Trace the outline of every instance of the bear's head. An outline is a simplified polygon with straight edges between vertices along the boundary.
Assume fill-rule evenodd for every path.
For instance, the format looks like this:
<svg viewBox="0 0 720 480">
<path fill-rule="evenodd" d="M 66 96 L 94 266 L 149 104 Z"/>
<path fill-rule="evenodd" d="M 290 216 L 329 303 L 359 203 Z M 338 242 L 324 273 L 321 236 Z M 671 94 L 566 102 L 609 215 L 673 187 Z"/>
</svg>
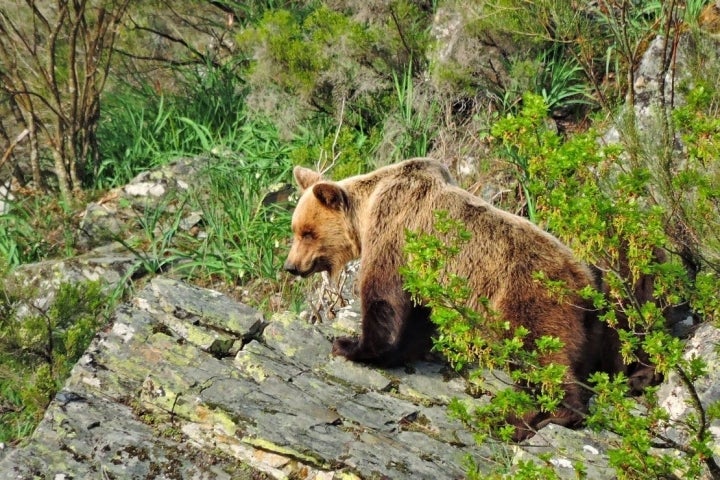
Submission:
<svg viewBox="0 0 720 480">
<path fill-rule="evenodd" d="M 345 264 L 360 256 L 360 245 L 358 235 L 352 220 L 350 193 L 339 183 L 323 180 L 320 173 L 298 166 L 293 173 L 302 193 L 292 217 L 293 243 L 283 268 L 292 274 L 305 277 L 318 272 L 327 271 L 332 279 L 336 279 Z"/>
</svg>

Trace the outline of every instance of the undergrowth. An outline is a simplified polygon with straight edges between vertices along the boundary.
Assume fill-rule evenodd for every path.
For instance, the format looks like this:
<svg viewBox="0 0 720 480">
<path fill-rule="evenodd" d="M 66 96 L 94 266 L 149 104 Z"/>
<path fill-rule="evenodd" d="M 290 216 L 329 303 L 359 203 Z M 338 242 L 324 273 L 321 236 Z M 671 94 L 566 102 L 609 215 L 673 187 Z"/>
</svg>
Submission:
<svg viewBox="0 0 720 480">
<path fill-rule="evenodd" d="M 30 435 L 42 417 L 45 409 L 62 386 L 70 371 L 87 347 L 98 329 L 106 323 L 112 304 L 108 302 L 99 282 L 90 282 L 82 284 L 61 284 L 49 306 L 39 307 L 22 300 L 33 297 L 28 290 L 10 293 L 7 289 L 0 290 L 0 442 L 13 443 Z"/>
</svg>

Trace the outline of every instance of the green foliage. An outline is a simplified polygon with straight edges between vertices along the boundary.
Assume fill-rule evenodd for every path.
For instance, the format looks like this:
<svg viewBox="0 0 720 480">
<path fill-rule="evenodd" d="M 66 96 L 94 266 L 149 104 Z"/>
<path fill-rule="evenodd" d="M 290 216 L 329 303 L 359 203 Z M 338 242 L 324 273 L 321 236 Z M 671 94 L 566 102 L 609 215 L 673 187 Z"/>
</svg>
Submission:
<svg viewBox="0 0 720 480">
<path fill-rule="evenodd" d="M 156 273 L 172 267 L 176 272 L 202 282 L 220 280 L 224 282 L 245 284 L 256 279 L 276 279 L 280 271 L 291 213 L 286 202 L 268 202 L 265 197 L 274 189 L 283 188 L 291 177 L 291 164 L 288 160 L 288 146 L 280 143 L 272 126 L 261 122 L 253 122 L 242 126 L 235 134 L 234 144 L 241 151 L 212 158 L 198 173 L 197 179 L 187 192 L 168 197 L 156 206 L 146 206 L 136 220 L 141 229 L 129 238 L 115 238 L 137 257 L 139 265 L 147 272 Z M 182 227 L 182 221 L 191 213 L 198 214 L 202 224 L 202 235 Z"/>
<path fill-rule="evenodd" d="M 10 269 L 23 263 L 27 263 L 42 257 L 46 248 L 44 240 L 40 234 L 32 225 L 30 220 L 20 213 L 16 211 L 12 213 L 0 216 L 0 258 L 2 261 L 2 271 Z"/>
<path fill-rule="evenodd" d="M 532 411 L 551 412 L 558 408 L 564 396 L 563 382 L 567 367 L 542 361 L 545 357 L 562 348 L 562 344 L 557 338 L 541 337 L 529 345 L 526 338 L 530 332 L 522 326 L 512 329 L 509 323 L 490 307 L 486 298 L 481 300 L 483 308 L 478 311 L 467 306 L 472 294 L 465 280 L 449 271 L 448 264 L 461 252 L 462 246 L 470 239 L 470 234 L 461 223 L 449 217 L 446 211 L 436 212 L 433 233 L 407 231 L 405 252 L 408 256 L 407 265 L 401 268 L 406 288 L 414 300 L 432 309 L 431 318 L 437 327 L 437 336 L 434 340 L 434 348 L 445 356 L 453 367 L 459 370 L 466 369 L 480 391 L 491 390 L 493 394 L 487 403 L 471 407 L 459 401 L 453 403 L 450 412 L 471 426 L 479 442 L 491 436 L 507 441 L 513 435 L 514 427 L 505 423 L 508 414 L 521 416 Z M 487 382 L 486 371 L 501 371 L 512 381 L 502 385 L 493 385 Z M 527 388 L 515 388 L 513 383 Z"/>
<path fill-rule="evenodd" d="M 710 260 L 717 249 L 699 257 L 705 259 L 696 272 L 687 272 L 678 258 L 671 257 L 666 261 L 656 255 L 657 249 L 678 250 L 666 229 L 675 214 L 676 200 L 694 192 L 693 202 L 682 202 L 683 218 L 690 232 L 716 231 L 718 211 L 711 206 L 714 196 L 706 186 L 715 182 L 716 171 L 708 166 L 704 153 L 717 148 L 712 139 L 719 126 L 694 103 L 711 97 L 701 87 L 689 96 L 689 106 L 676 112 L 690 155 L 679 174 L 652 170 L 644 163 L 628 164 L 622 145 L 602 147 L 594 131 L 575 135 L 564 141 L 545 122 L 542 98 L 526 94 L 523 110 L 496 123 L 492 131 L 500 149 L 522 168 L 518 170 L 521 182 L 535 199 L 537 218 L 589 263 L 601 266 L 608 291 L 605 296 L 592 292 L 585 292 L 605 314 L 602 319 L 618 329 L 624 357 L 628 363 L 640 360 L 637 353 L 643 351 L 663 376 L 677 375 L 692 399 L 695 381 L 704 373 L 704 362 L 683 357 L 683 342 L 666 331 L 664 313 L 688 299 L 695 312 L 710 321 L 717 320 L 717 293 L 719 286 L 715 267 Z M 669 421 L 666 410 L 657 404 L 656 389 L 645 391 L 643 409 L 628 393 L 627 379 L 620 375 L 614 378 L 598 374 L 592 378 L 596 395 L 588 424 L 594 428 L 615 431 L 621 435 L 620 442 L 609 449 L 611 462 L 625 478 L 647 478 L 648 472 L 660 476 L 683 472 L 691 478 L 704 468 L 715 469 L 714 461 L 707 454 L 711 441 L 707 433 L 710 417 L 705 407 L 694 401 L 691 415 L 681 422 Z M 643 278 L 653 278 L 653 302 L 634 297 L 635 285 Z M 663 435 L 668 424 L 686 433 L 687 443 L 675 444 Z M 665 189 L 667 197 L 658 197 L 652 181 L 664 175 L 674 180 Z M 653 450 L 659 444 L 671 449 L 664 453 Z"/>
<path fill-rule="evenodd" d="M 716 274 L 720 271 L 720 217 L 718 213 L 720 170 L 717 160 L 720 156 L 720 120 L 717 115 L 720 104 L 720 90 L 715 86 L 701 80 L 687 91 L 687 103 L 673 111 L 673 123 L 687 148 L 688 159 L 670 176 L 666 177 L 668 184 L 665 191 L 671 205 L 678 211 L 683 223 L 689 226 L 688 236 L 695 238 L 688 240 L 694 250 L 699 250 L 699 254 L 712 268 Z"/>
<path fill-rule="evenodd" d="M 548 108 L 542 98 L 536 95 L 526 94 L 523 98 L 523 109 L 516 115 L 509 115 L 505 118 L 500 119 L 491 127 L 491 135 L 500 141 L 502 146 L 502 152 L 514 168 L 515 175 L 523 190 L 528 216 L 533 222 L 537 222 L 536 209 L 536 194 L 532 191 L 533 185 L 532 173 L 530 169 L 533 159 L 541 158 L 560 144 L 560 138 L 547 128 L 543 128 L 548 112 Z M 527 135 L 531 131 L 536 135 Z"/>
<path fill-rule="evenodd" d="M 541 58 L 542 74 L 538 76 L 538 84 L 535 90 L 540 92 L 545 104 L 551 112 L 558 109 L 590 104 L 590 89 L 585 80 L 585 73 L 576 58 L 565 56 L 555 43 L 555 48 L 544 51 Z"/>
<path fill-rule="evenodd" d="M 82 284 L 61 284 L 48 309 L 36 308 L 23 316 L 18 314 L 19 299 L 4 290 L 0 295 L 0 403 L 3 413 L 0 417 L 0 442 L 14 442 L 30 434 L 43 415 L 44 409 L 57 392 L 99 328 L 105 323 L 110 306 L 98 282 L 90 282 Z"/>
<path fill-rule="evenodd" d="M 325 116 L 353 131 L 351 137 L 371 139 L 370 151 L 375 151 L 383 164 L 405 156 L 426 153 L 434 128 L 434 116 L 432 102 L 413 94 L 414 84 L 420 83 L 416 77 L 421 72 L 429 42 L 430 5 L 402 0 L 377 5 L 379 10 L 356 5 L 360 12 L 334 10 L 323 4 L 314 8 L 268 11 L 255 28 L 246 29 L 238 37 L 240 48 L 253 58 L 249 68 L 248 83 L 253 108 L 275 118 L 283 130 L 296 134 L 318 119 L 325 124 Z M 377 162 L 367 158 L 363 163 L 367 166 Z M 385 146 L 378 146 L 385 139 Z M 298 128 L 300 122 L 306 124 Z"/>
<path fill-rule="evenodd" d="M 342 125 L 334 128 L 328 118 L 317 120 L 298 137 L 292 150 L 289 155 L 292 165 L 317 165 L 321 171 L 332 165 L 331 173 L 335 179 L 340 179 L 366 172 L 371 166 L 368 156 L 367 151 L 372 149 L 373 139 L 369 138 L 364 132 Z"/>
<path fill-rule="evenodd" d="M 330 118 L 321 116 L 314 121 L 313 130 L 306 129 L 297 140 L 298 147 L 291 152 L 293 163 L 303 165 L 317 165 L 322 169 L 332 165 L 331 172 L 334 178 L 339 179 L 365 172 L 379 163 L 385 164 L 410 158 L 426 156 L 432 148 L 432 143 L 437 131 L 438 105 L 432 101 L 428 104 L 419 99 L 415 89 L 411 66 L 401 75 L 393 74 L 394 95 L 382 95 L 378 100 L 385 108 L 382 123 L 367 131 L 359 127 L 354 128 L 345 123 L 330 131 Z M 346 118 L 350 119 L 350 123 L 357 121 L 356 112 L 348 112 Z M 349 107 L 362 110 L 365 106 L 355 105 Z M 373 156 L 367 152 L 377 152 Z"/>
</svg>

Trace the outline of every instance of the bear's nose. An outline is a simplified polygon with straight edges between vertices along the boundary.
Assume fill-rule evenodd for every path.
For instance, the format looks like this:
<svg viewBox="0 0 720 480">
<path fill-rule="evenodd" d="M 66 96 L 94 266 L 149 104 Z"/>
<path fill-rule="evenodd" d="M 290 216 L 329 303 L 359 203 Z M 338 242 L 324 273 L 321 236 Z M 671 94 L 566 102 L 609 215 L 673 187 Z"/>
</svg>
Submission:
<svg viewBox="0 0 720 480">
<path fill-rule="evenodd" d="M 283 269 L 292 274 L 293 275 L 298 276 L 300 273 L 295 264 L 289 261 L 286 261 L 283 266 Z"/>
</svg>

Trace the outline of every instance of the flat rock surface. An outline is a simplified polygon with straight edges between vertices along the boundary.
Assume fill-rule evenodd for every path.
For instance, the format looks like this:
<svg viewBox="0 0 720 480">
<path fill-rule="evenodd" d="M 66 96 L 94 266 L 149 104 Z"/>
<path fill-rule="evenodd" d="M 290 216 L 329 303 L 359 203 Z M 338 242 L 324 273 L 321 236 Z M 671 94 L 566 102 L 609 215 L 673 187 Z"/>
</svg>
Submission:
<svg viewBox="0 0 720 480">
<path fill-rule="evenodd" d="M 440 362 L 418 362 L 401 368 L 379 369 L 330 356 L 332 337 L 358 331 L 360 322 L 356 302 L 340 310 L 336 320 L 313 324 L 290 312 L 265 319 L 260 313 L 217 292 L 163 277 L 156 277 L 129 302 L 118 307 L 108 327 L 97 335 L 50 406 L 30 441 L 19 447 L 0 446 L 0 479 L 254 479 L 273 478 L 314 479 L 464 479 L 470 457 L 482 472 L 511 473 L 528 461 L 551 467 L 560 479 L 578 478 L 577 464 L 584 464 L 584 479 L 607 479 L 616 476 L 608 464 L 607 449 L 619 442 L 614 434 L 549 426 L 521 445 L 507 445 L 491 442 L 478 446 L 470 432 L 448 415 L 448 404 L 455 398 L 471 403 L 484 401 L 467 395 L 467 382 Z M 718 330 L 706 325 L 689 341 L 687 354 L 707 357 L 712 378 L 716 378 Z M 686 415 L 680 407 L 688 403 L 671 378 L 661 389 L 661 401 L 675 419 Z M 700 385 L 699 395 L 705 404 L 717 398 L 714 379 Z"/>
<path fill-rule="evenodd" d="M 448 404 L 455 398 L 471 403 L 484 401 L 468 395 L 466 381 L 442 364 L 429 361 L 392 369 L 375 368 L 330 356 L 332 338 L 359 329 L 359 315 L 352 305 L 341 310 L 333 322 L 313 324 L 290 312 L 264 319 L 260 313 L 221 294 L 165 277 L 156 277 L 130 301 L 117 309 L 109 326 L 97 335 L 52 403 L 30 441 L 19 447 L 0 446 L 0 479 L 252 479 L 275 478 L 312 479 L 465 479 L 468 458 L 472 458 L 482 472 L 510 473 L 529 461 L 551 467 L 561 479 L 578 478 L 577 464 L 584 464 L 584 479 L 607 479 L 616 476 L 608 465 L 607 448 L 619 444 L 615 435 L 549 425 L 520 446 L 489 442 L 479 446 L 461 423 L 448 416 Z M 715 358 L 716 330 L 709 326 L 690 342 L 688 355 L 707 344 L 703 357 Z M 662 402 L 687 405 L 670 381 Z M 717 398 L 710 379 L 700 394 L 705 403 Z M 680 419 L 685 413 L 669 408 Z M 715 359 L 709 369 L 717 371 Z"/>
<path fill-rule="evenodd" d="M 493 452 L 475 445 L 471 435 L 446 415 L 446 405 L 453 396 L 467 397 L 464 382 L 439 363 L 418 363 L 409 368 L 375 369 L 330 356 L 331 339 L 336 333 L 331 324 L 312 325 L 288 313 L 266 321 L 257 312 L 214 291 L 201 289 L 168 278 L 155 278 L 134 299 L 116 310 L 111 326 L 97 336 L 46 413 L 44 419 L 27 445 L 9 451 L 0 462 L 0 478 L 77 478 L 287 478 L 464 478 L 463 459 L 469 455 L 479 460 Z M 353 322 L 344 320 L 343 329 Z M 348 316 L 357 323 L 357 315 Z"/>
</svg>

